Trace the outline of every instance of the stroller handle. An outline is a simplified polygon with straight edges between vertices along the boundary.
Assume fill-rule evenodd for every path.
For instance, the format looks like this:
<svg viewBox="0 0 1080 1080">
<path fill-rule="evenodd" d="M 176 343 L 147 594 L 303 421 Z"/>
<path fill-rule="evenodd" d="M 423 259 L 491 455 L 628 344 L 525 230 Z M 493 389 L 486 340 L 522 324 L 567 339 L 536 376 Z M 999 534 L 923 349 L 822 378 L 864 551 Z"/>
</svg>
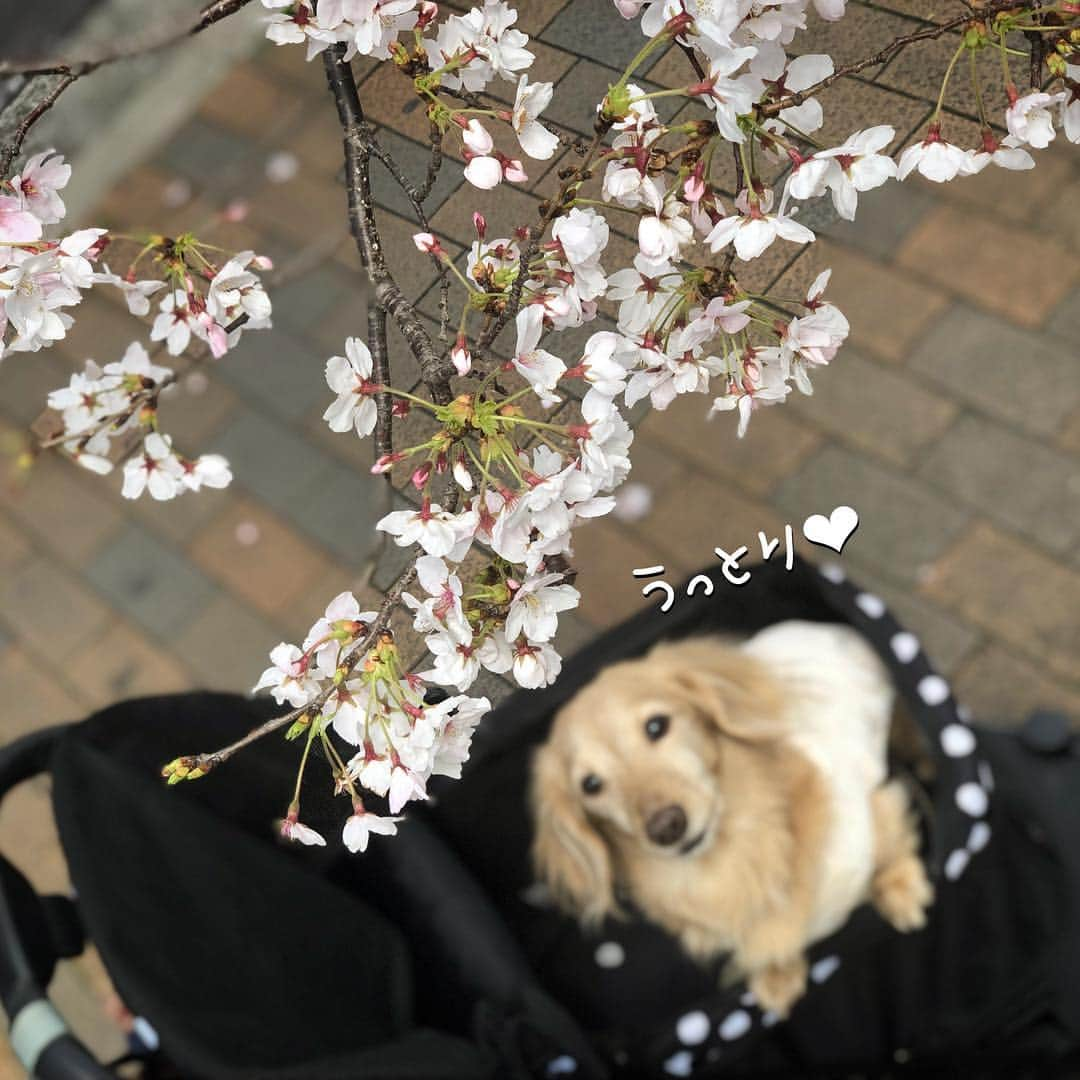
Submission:
<svg viewBox="0 0 1080 1080">
<path fill-rule="evenodd" d="M 0 1001 L 10 1023 L 8 1036 L 14 1052 L 29 1074 L 42 1080 L 114 1080 L 115 1074 L 105 1069 L 75 1037 L 49 1000 L 35 973 L 25 937 L 27 920 L 34 916 L 27 908 L 41 901 L 14 867 L 0 857 Z M 26 735 L 0 750 L 0 802 L 16 786 L 47 770 L 52 749 L 57 739 L 71 725 L 60 725 Z"/>
</svg>

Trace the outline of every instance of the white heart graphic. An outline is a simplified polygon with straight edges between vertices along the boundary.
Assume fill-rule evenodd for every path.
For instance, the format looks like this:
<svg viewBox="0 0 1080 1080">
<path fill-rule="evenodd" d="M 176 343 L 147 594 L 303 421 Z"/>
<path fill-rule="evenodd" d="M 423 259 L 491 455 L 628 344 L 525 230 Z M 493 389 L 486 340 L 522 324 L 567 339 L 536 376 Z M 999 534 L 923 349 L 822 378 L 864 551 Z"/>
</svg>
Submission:
<svg viewBox="0 0 1080 1080">
<path fill-rule="evenodd" d="M 844 505 L 835 508 L 828 519 L 820 514 L 812 515 L 805 520 L 802 531 L 805 538 L 812 543 L 830 548 L 839 554 L 850 537 L 858 527 L 859 521 L 858 513 L 851 507 Z"/>
</svg>

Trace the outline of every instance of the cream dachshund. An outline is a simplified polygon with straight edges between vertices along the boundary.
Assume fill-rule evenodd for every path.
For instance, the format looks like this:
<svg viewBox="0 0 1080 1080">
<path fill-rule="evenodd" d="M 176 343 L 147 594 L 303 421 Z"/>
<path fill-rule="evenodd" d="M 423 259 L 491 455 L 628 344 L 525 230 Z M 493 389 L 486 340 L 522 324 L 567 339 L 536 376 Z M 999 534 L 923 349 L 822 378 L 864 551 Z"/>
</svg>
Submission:
<svg viewBox="0 0 1080 1080">
<path fill-rule="evenodd" d="M 868 897 L 893 927 L 905 932 L 921 928 L 933 893 L 918 853 L 918 832 L 905 787 L 887 779 L 886 746 L 895 696 L 886 670 L 872 648 L 852 629 L 839 625 L 788 620 L 739 643 L 701 637 L 657 645 L 645 657 L 609 666 L 560 711 L 533 764 L 532 798 L 536 828 L 533 854 L 536 871 L 562 906 L 590 924 L 620 912 L 617 895 L 627 895 L 644 915 L 676 936 L 690 955 L 704 962 L 727 953 L 763 1008 L 784 1017 L 806 989 L 806 947 L 840 928 L 854 908 Z"/>
</svg>

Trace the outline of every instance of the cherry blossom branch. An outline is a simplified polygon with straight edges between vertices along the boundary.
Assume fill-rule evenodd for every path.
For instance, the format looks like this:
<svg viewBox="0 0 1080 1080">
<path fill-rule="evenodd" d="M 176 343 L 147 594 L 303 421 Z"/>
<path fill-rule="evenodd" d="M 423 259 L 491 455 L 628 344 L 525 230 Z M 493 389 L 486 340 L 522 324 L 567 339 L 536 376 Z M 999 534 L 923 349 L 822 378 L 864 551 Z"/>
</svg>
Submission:
<svg viewBox="0 0 1080 1080">
<path fill-rule="evenodd" d="M 369 163 L 372 147 L 357 87 L 349 64 L 343 60 L 344 47 L 336 46 L 324 53 L 324 64 L 328 83 L 335 100 L 343 133 L 350 228 L 373 289 L 373 302 L 383 308 L 394 320 L 420 366 L 423 378 L 436 400 L 449 401 L 449 378 L 454 371 L 452 363 L 437 352 L 412 303 L 405 297 L 386 264 L 376 223 L 370 182 Z"/>
<path fill-rule="evenodd" d="M 165 766 L 163 775 L 168 776 L 180 770 L 184 779 L 193 772 L 202 775 L 225 762 L 236 753 L 267 735 L 271 734 L 307 714 L 316 716 L 338 687 L 332 684 L 311 701 L 286 713 L 262 723 L 231 744 L 212 752 L 183 756 Z M 340 666 L 347 672 L 351 672 L 387 628 L 394 611 L 401 601 L 402 594 L 414 583 L 417 571 L 414 561 L 401 573 L 387 592 L 367 632 L 344 656 Z"/>
</svg>

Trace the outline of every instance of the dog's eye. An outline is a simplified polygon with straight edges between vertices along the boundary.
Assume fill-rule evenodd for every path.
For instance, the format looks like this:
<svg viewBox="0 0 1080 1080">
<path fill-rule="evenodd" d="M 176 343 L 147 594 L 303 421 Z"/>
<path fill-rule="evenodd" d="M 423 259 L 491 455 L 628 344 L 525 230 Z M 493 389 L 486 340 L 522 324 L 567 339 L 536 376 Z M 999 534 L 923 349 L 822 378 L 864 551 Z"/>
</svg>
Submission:
<svg viewBox="0 0 1080 1080">
<path fill-rule="evenodd" d="M 645 731 L 648 738 L 652 741 L 656 741 L 663 737 L 669 729 L 670 723 L 670 719 L 667 715 L 661 714 L 657 714 L 648 718 L 645 724 Z"/>
<path fill-rule="evenodd" d="M 581 788 L 586 795 L 596 795 L 603 789 L 603 782 L 597 775 L 589 773 L 581 780 Z"/>
</svg>

